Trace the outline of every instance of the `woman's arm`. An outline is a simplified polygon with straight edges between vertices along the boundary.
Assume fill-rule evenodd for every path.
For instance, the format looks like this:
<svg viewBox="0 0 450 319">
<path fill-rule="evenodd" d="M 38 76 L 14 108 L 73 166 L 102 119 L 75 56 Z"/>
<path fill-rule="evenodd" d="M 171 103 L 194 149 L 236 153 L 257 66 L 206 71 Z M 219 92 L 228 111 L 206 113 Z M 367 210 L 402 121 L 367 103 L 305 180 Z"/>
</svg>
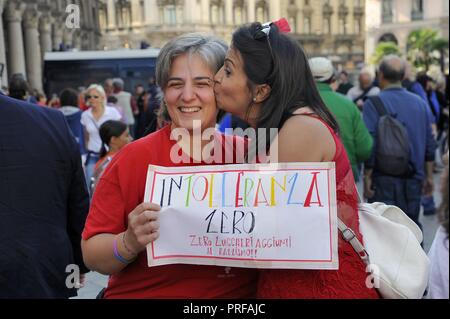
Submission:
<svg viewBox="0 0 450 319">
<path fill-rule="evenodd" d="M 85 126 L 83 124 L 83 133 L 85 145 L 86 150 L 88 150 L 88 147 L 87 149 L 89 140 L 89 134 Z"/>
<path fill-rule="evenodd" d="M 325 162 L 332 161 L 335 155 L 336 147 L 333 137 L 327 127 L 317 119 L 309 116 L 298 115 L 290 118 L 283 126 L 271 147 L 270 152 L 271 162 Z"/>
<path fill-rule="evenodd" d="M 118 273 L 125 268 L 128 264 L 119 261 L 114 252 L 115 242 L 117 246 L 117 253 L 123 258 L 130 261 L 136 258 L 138 254 L 145 250 L 147 245 L 156 240 L 159 236 L 159 226 L 158 217 L 160 208 L 157 204 L 143 203 L 135 208 L 128 216 L 128 228 L 125 232 L 118 234 L 99 234 L 87 240 L 82 240 L 82 249 L 84 262 L 89 269 L 107 275 Z"/>
</svg>

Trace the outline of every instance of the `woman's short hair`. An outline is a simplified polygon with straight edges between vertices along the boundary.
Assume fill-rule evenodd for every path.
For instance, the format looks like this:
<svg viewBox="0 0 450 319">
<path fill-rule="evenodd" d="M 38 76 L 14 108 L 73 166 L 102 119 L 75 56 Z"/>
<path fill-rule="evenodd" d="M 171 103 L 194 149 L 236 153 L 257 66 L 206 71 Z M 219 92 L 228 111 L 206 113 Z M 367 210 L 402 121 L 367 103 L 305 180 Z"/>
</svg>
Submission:
<svg viewBox="0 0 450 319">
<path fill-rule="evenodd" d="M 158 57 L 155 76 L 157 84 L 162 90 L 161 95 L 161 105 L 157 116 L 164 121 L 170 121 L 170 117 L 168 113 L 167 108 L 164 102 L 164 90 L 166 87 L 169 79 L 171 67 L 174 59 L 179 56 L 186 53 L 190 55 L 197 55 L 204 61 L 215 75 L 223 65 L 228 48 L 227 44 L 222 40 L 214 36 L 206 35 L 198 33 L 189 33 L 177 37 L 168 42 L 162 49 Z M 223 116 L 224 112 L 220 111 L 218 114 L 217 121 L 219 121 Z"/>
<path fill-rule="evenodd" d="M 163 90 L 166 88 L 168 81 L 173 60 L 180 55 L 187 53 L 191 55 L 198 55 L 208 66 L 215 74 L 222 66 L 228 49 L 226 42 L 216 37 L 208 35 L 204 35 L 199 33 L 189 33 L 177 37 L 168 42 L 162 49 L 157 60 L 156 71 L 156 79 L 157 83 Z"/>
</svg>

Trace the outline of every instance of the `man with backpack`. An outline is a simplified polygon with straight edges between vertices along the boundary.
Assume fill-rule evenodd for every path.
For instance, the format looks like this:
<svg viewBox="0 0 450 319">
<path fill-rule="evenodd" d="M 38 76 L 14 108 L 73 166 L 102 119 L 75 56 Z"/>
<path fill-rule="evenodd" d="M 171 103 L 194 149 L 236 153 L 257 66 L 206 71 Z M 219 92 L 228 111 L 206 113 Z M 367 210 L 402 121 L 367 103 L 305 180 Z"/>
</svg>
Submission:
<svg viewBox="0 0 450 319">
<path fill-rule="evenodd" d="M 420 204 L 422 193 L 429 194 L 433 192 L 433 164 L 436 144 L 432 134 L 427 105 L 422 99 L 403 88 L 401 82 L 405 74 L 406 62 L 398 56 L 390 55 L 384 58 L 379 67 L 379 80 L 382 91 L 378 97 L 371 97 L 364 103 L 363 114 L 364 121 L 374 140 L 374 149 L 371 157 L 366 163 L 364 181 L 365 197 L 371 202 L 382 202 L 399 207 L 415 222 L 420 226 L 419 220 Z"/>
</svg>

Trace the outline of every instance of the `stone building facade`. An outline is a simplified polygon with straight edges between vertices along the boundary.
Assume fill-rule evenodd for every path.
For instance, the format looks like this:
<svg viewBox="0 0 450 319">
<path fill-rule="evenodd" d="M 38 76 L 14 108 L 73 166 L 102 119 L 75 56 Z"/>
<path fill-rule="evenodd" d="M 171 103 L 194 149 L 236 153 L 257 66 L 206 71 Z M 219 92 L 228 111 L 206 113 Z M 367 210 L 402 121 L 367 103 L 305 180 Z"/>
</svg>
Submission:
<svg viewBox="0 0 450 319">
<path fill-rule="evenodd" d="M 171 38 L 184 32 L 210 32 L 222 37 L 229 42 L 233 31 L 240 24 L 257 21 L 264 22 L 284 17 L 288 19 L 293 29 L 292 36 L 303 44 L 309 55 L 314 56 L 320 55 L 329 57 L 339 66 L 352 69 L 357 64 L 364 61 L 365 21 L 365 0 L 360 0 L 103 0 L 99 15 L 100 25 L 103 32 L 103 45 L 105 49 L 124 47 L 131 48 L 139 48 L 148 44 L 154 47 L 161 47 Z"/>
<path fill-rule="evenodd" d="M 0 0 L 0 68 L 1 74 L 0 81 L 2 86 L 7 86 L 9 76 L 16 73 L 24 74 L 32 88 L 42 91 L 42 68 L 45 52 L 65 50 L 94 50 L 99 48 L 101 33 L 99 27 L 99 8 L 101 4 L 99 0 Z"/>
<path fill-rule="evenodd" d="M 378 43 L 382 41 L 391 41 L 397 43 L 401 50 L 406 54 L 406 49 L 408 35 L 414 30 L 422 28 L 431 28 L 439 31 L 440 36 L 449 40 L 449 0 L 367 0 L 367 14 L 366 59 L 370 59 L 371 54 L 375 49 Z"/>
</svg>

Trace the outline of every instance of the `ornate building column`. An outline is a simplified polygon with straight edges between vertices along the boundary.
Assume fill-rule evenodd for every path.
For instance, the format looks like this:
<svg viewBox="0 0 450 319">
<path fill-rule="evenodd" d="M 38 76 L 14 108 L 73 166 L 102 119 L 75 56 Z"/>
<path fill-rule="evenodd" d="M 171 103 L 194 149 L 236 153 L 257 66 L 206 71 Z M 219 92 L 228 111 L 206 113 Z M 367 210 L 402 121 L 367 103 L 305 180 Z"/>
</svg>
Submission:
<svg viewBox="0 0 450 319">
<path fill-rule="evenodd" d="M 45 54 L 45 52 L 51 52 L 53 48 L 52 37 L 52 31 L 51 18 L 50 13 L 46 12 L 40 17 L 39 22 L 39 31 L 40 39 L 41 53 L 41 57 L 44 58 Z"/>
<path fill-rule="evenodd" d="M 5 40 L 3 28 L 3 13 L 5 2 L 5 0 L 0 0 L 0 65 L 1 71 L 3 72 L 0 78 L 0 86 L 7 85 L 8 81 L 7 67 L 6 54 L 5 49 L 6 45 Z"/>
<path fill-rule="evenodd" d="M 64 16 L 59 12 L 55 11 L 53 12 L 52 13 L 52 22 L 53 20 L 52 29 L 52 33 L 53 37 L 52 42 L 52 48 L 55 52 L 60 50 L 60 45 L 64 42 L 63 37 L 64 37 L 65 21 Z"/>
<path fill-rule="evenodd" d="M 31 87 L 40 91 L 42 91 L 42 67 L 41 51 L 40 47 L 38 27 L 40 14 L 37 9 L 37 5 L 29 5 L 25 11 L 23 18 L 24 25 L 25 43 L 26 68 L 28 77 L 28 81 Z"/>
<path fill-rule="evenodd" d="M 22 23 L 22 16 L 25 5 L 15 2 L 9 1 L 6 8 L 5 15 L 5 19 L 7 24 L 8 36 L 8 53 L 9 71 L 10 75 L 17 73 L 20 73 L 27 77 L 25 65 L 25 57 L 23 41 Z"/>
</svg>

